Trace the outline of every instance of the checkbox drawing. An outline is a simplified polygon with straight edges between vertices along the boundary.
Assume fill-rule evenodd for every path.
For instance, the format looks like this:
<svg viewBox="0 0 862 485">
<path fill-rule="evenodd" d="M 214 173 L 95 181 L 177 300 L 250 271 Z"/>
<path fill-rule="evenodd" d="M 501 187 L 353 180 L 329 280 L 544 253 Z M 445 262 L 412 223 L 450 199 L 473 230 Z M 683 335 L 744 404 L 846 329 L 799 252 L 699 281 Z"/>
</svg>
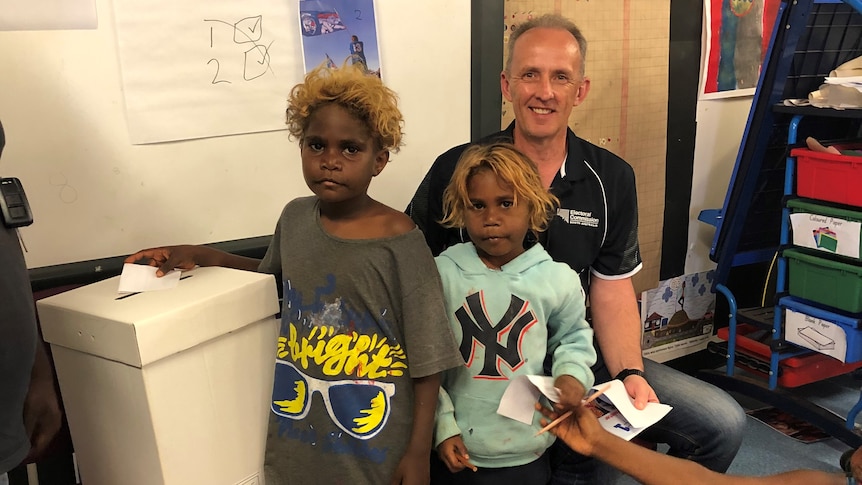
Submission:
<svg viewBox="0 0 862 485">
<path fill-rule="evenodd" d="M 269 69 L 271 60 L 269 53 L 269 46 L 260 45 L 256 45 L 244 53 L 244 69 L 243 76 L 244 80 L 249 81 L 261 76 Z"/>
<path fill-rule="evenodd" d="M 262 16 L 258 15 L 259 16 L 247 17 L 239 21 L 234 24 L 234 42 L 238 44 L 253 42 L 258 42 L 262 37 Z"/>
</svg>

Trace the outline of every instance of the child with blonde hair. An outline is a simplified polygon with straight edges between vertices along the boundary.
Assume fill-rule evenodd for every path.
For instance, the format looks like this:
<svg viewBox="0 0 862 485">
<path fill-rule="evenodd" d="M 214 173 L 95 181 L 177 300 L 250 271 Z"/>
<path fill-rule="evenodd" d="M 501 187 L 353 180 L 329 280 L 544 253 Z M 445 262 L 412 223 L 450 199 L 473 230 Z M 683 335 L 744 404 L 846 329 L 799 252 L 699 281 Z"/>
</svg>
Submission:
<svg viewBox="0 0 862 485">
<path fill-rule="evenodd" d="M 402 122 L 396 95 L 377 78 L 366 76 L 359 68 L 345 67 L 341 69 L 315 68 L 291 92 L 286 116 L 290 134 L 299 141 L 303 176 L 314 195 L 295 199 L 286 205 L 277 223 L 272 241 L 262 261 L 237 256 L 200 246 L 178 246 L 140 251 L 126 259 L 127 263 L 146 259 L 163 274 L 172 269 L 216 265 L 282 275 L 284 290 L 281 328 L 279 333 L 265 465 L 267 485 L 294 484 L 427 483 L 434 416 L 441 371 L 463 364 L 445 317 L 440 281 L 422 234 L 406 215 L 371 198 L 366 191 L 373 177 L 378 175 L 401 144 Z"/>
<path fill-rule="evenodd" d="M 438 455 L 448 472 L 439 466 L 434 467 L 434 483 L 480 484 L 516 483 L 521 484 L 545 484 L 550 478 L 550 466 L 546 451 L 555 439 L 548 433 L 537 436 L 541 415 L 536 412 L 530 425 L 496 414 L 499 402 L 510 381 L 521 375 L 543 374 L 544 363 L 547 357 L 560 395 L 556 409 L 563 410 L 581 405 L 582 399 L 595 380 L 590 367 L 596 360 L 592 331 L 585 319 L 585 297 L 578 274 L 562 263 L 554 262 L 539 243 L 525 249 L 525 240 L 536 241 L 537 232 L 545 230 L 556 206 L 556 198 L 544 188 L 533 162 L 510 144 L 473 145 L 462 154 L 444 195 L 444 226 L 465 229 L 471 241 L 447 248 L 436 260 L 443 283 L 448 316 L 466 366 L 444 371 L 436 417 L 435 442 Z"/>
</svg>

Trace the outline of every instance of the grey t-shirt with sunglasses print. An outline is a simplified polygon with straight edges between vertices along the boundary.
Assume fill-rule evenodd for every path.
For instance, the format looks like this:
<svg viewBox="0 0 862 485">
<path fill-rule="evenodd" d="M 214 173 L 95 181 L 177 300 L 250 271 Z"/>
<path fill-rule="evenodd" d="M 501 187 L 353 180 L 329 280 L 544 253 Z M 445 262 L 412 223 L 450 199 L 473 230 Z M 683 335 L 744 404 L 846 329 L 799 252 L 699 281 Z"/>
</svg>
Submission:
<svg viewBox="0 0 862 485">
<path fill-rule="evenodd" d="M 388 483 L 408 444 L 412 427 L 413 405 L 412 379 L 431 375 L 463 364 L 446 317 L 441 283 L 431 254 L 419 229 L 391 238 L 367 240 L 343 240 L 325 233 L 320 223 L 316 196 L 293 200 L 283 210 L 260 271 L 283 275 L 284 297 L 265 463 L 267 485 Z"/>
</svg>

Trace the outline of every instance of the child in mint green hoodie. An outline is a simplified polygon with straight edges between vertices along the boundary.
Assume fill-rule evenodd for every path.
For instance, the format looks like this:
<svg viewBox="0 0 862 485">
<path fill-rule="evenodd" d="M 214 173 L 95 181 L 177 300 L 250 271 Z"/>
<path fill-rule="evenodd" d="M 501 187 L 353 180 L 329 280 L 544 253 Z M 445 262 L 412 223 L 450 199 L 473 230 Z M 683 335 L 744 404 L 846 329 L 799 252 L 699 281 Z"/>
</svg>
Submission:
<svg viewBox="0 0 862 485">
<path fill-rule="evenodd" d="M 565 264 L 554 262 L 539 243 L 525 249 L 525 237 L 545 230 L 558 200 L 544 188 L 533 162 L 510 144 L 475 145 L 463 153 L 444 195 L 444 225 L 465 229 L 472 241 L 450 247 L 435 259 L 444 286 L 448 316 L 466 365 L 443 373 L 435 424 L 435 445 L 442 464 L 432 476 L 434 483 L 480 484 L 493 483 L 545 484 L 551 476 L 546 451 L 555 438 L 547 433 L 535 437 L 541 417 L 537 412 L 530 425 L 496 414 L 499 402 L 510 380 L 521 375 L 541 374 L 547 356 L 560 396 L 558 410 L 579 406 L 586 390 L 595 383 L 590 367 L 596 360 L 592 331 L 585 319 L 585 297 L 578 274 Z"/>
</svg>

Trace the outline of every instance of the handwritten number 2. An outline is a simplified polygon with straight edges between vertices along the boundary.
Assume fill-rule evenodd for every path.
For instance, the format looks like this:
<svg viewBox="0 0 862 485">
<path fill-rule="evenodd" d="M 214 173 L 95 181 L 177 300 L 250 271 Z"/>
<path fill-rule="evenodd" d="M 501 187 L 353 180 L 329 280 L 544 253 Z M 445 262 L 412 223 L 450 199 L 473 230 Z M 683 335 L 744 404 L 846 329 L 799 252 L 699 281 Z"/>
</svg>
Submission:
<svg viewBox="0 0 862 485">
<path fill-rule="evenodd" d="M 357 9 L 354 10 L 354 11 L 356 15 L 356 20 L 363 20 L 361 17 L 361 10 Z"/>
<path fill-rule="evenodd" d="M 218 79 L 219 69 L 220 67 L 218 59 L 212 58 L 207 63 L 208 66 L 211 62 L 215 62 L 216 66 L 216 70 L 212 81 L 212 84 L 223 83 L 221 82 L 230 83 L 230 81 L 223 79 Z"/>
</svg>

